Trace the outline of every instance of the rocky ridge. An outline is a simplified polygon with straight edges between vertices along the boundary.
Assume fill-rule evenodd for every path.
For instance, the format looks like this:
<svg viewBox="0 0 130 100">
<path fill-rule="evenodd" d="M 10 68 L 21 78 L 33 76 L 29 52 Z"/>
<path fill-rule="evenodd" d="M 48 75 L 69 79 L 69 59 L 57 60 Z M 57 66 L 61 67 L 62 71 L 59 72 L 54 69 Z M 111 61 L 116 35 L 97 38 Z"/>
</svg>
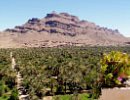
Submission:
<svg viewBox="0 0 130 100">
<path fill-rule="evenodd" d="M 101 27 L 93 23 L 83 20 L 79 20 L 78 17 L 64 13 L 56 14 L 58 13 L 52 12 L 54 13 L 47 14 L 45 18 L 41 19 L 35 18 L 29 19 L 25 24 L 21 26 L 17 26 L 13 29 L 7 29 L 6 31 L 12 32 L 25 33 L 29 32 L 30 31 L 40 32 L 57 33 L 61 33 L 59 34 L 74 36 L 78 34 L 90 34 L 94 33 L 96 34 L 100 33 L 104 33 L 108 35 L 118 35 L 122 36 L 121 35 L 117 29 L 115 30 L 110 29 L 103 27 Z"/>
<path fill-rule="evenodd" d="M 16 43 L 22 47 L 51 47 L 55 46 L 74 45 L 78 46 L 85 45 L 117 45 L 124 44 L 128 39 L 121 34 L 120 33 L 117 29 L 115 30 L 109 29 L 105 27 L 101 27 L 97 25 L 94 23 L 83 20 L 81 20 L 77 17 L 69 14 L 67 13 L 59 13 L 53 12 L 49 14 L 48 14 L 43 18 L 42 19 L 34 18 L 30 19 L 24 24 L 20 26 L 17 26 L 13 29 L 7 29 L 3 32 L 9 35 L 7 36 L 11 38 L 14 43 Z"/>
</svg>

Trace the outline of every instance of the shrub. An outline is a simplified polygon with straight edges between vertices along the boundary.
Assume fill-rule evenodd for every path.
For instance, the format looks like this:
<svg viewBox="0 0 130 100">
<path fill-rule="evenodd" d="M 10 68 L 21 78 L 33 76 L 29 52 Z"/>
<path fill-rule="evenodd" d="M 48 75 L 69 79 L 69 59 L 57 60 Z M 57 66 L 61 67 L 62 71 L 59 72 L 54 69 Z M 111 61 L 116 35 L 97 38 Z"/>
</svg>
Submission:
<svg viewBox="0 0 130 100">
<path fill-rule="evenodd" d="M 125 78 L 126 80 L 127 78 L 130 74 L 130 59 L 128 55 L 128 54 L 116 51 L 113 51 L 108 54 L 104 54 L 102 59 L 101 60 L 101 68 L 103 79 L 102 77 L 103 81 L 103 84 L 106 86 L 112 86 L 112 87 L 116 85 L 122 85 L 122 84 Z"/>
</svg>

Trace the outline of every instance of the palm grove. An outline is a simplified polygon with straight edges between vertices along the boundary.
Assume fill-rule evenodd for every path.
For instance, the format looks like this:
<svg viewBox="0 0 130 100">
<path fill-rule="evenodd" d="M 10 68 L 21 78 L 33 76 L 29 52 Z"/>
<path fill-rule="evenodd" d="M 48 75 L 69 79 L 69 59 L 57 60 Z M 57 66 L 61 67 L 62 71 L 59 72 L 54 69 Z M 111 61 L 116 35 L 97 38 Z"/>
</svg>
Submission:
<svg viewBox="0 0 130 100">
<path fill-rule="evenodd" d="M 116 52 L 112 55 L 113 54 L 109 54 L 109 52 L 114 51 L 118 51 L 123 52 L 130 53 L 130 48 L 128 47 L 74 47 L 65 47 L 61 48 L 39 48 L 17 49 L 1 49 L 0 52 L 0 77 L 0 97 L 3 98 L 9 99 L 13 98 L 15 100 L 19 99 L 18 98 L 18 92 L 16 88 L 16 72 L 15 72 L 10 68 L 11 64 L 11 59 L 10 61 L 9 53 L 12 52 L 16 60 L 17 65 L 16 66 L 16 70 L 20 71 L 21 75 L 23 78 L 22 84 L 26 89 L 28 91 L 26 91 L 29 95 L 30 100 L 34 100 L 41 99 L 45 96 L 51 95 L 52 96 L 58 95 L 73 94 L 78 94 L 76 95 L 83 93 L 89 94 L 90 95 L 86 98 L 98 98 L 101 93 L 101 88 L 104 87 L 112 87 L 121 85 L 118 79 L 121 75 L 123 73 L 127 70 L 129 69 L 129 57 L 128 55 L 123 58 L 126 59 L 126 60 L 122 60 L 122 63 L 117 63 L 119 62 L 119 58 L 123 56 L 119 52 L 117 55 Z M 113 63 L 111 62 L 116 62 L 116 64 L 114 65 L 109 66 L 108 64 Z M 112 59 L 113 55 L 120 56 L 117 58 L 113 58 Z M 129 71 L 128 73 L 127 71 L 125 79 L 129 75 Z M 107 57 L 104 53 L 108 54 Z M 111 66 L 116 66 L 114 70 L 114 67 Z M 125 61 L 127 60 L 127 64 Z M 115 71 L 118 70 L 120 71 Z"/>
</svg>

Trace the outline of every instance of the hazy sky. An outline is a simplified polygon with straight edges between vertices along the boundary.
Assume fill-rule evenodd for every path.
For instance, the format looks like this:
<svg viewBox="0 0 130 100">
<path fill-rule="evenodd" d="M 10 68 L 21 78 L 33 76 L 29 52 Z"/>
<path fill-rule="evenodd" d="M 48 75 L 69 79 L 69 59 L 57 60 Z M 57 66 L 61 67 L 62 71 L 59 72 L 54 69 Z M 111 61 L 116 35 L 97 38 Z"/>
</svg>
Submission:
<svg viewBox="0 0 130 100">
<path fill-rule="evenodd" d="M 129 36 L 130 38 L 130 0 L 0 0 L 0 30 L 3 30 L 7 28 L 12 28 L 17 25 L 21 25 L 23 24 L 29 19 L 33 17 L 43 18 L 46 14 L 52 12 L 52 11 L 61 12 L 67 12 L 74 15 L 78 16 L 81 19 L 87 20 L 93 22 L 94 22 L 99 25 L 102 26 L 114 29 L 119 29 L 120 32 L 126 36 Z"/>
</svg>

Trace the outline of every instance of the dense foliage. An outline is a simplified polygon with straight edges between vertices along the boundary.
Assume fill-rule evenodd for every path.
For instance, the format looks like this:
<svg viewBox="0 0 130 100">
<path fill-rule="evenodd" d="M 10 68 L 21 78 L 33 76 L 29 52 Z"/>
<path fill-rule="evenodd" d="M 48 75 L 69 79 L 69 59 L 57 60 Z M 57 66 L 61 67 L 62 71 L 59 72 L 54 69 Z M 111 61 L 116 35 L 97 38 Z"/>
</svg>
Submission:
<svg viewBox="0 0 130 100">
<path fill-rule="evenodd" d="M 39 49 L 35 48 L 31 49 L 18 49 L 13 53 L 15 53 L 15 57 L 17 61 L 18 67 L 24 79 L 23 84 L 26 88 L 27 89 L 29 94 L 30 94 L 30 99 L 35 99 L 33 98 L 41 97 L 41 98 L 45 95 L 54 95 L 58 94 L 75 93 L 81 92 L 84 90 L 90 90 L 90 89 L 95 91 L 97 88 L 96 89 L 97 84 L 97 80 L 99 76 L 100 72 L 100 64 L 99 66 L 100 61 L 99 56 L 100 58 L 100 50 L 96 50 L 95 48 L 78 48 L 74 47 L 76 48 L 49 48 Z M 95 92 L 95 98 L 96 96 L 97 92 L 96 94 Z M 99 51 L 98 53 L 96 52 Z"/>
<path fill-rule="evenodd" d="M 130 58 L 126 53 L 111 51 L 113 52 L 111 52 L 108 54 L 104 54 L 104 56 L 102 60 L 101 61 L 101 68 L 103 75 L 104 85 L 109 86 L 122 85 L 123 81 L 125 81 L 128 77 L 129 75 L 130 77 Z"/>
<path fill-rule="evenodd" d="M 1 49 L 0 52 L 0 100 L 8 100 L 6 99 L 11 100 L 16 100 L 18 99 L 18 95 L 16 87 L 16 83 L 15 78 L 16 80 L 16 75 L 15 70 L 14 72 L 11 68 L 11 61 L 9 53 L 10 55 L 10 51 L 8 50 Z"/>
<path fill-rule="evenodd" d="M 12 51 L 17 63 L 16 70 L 20 72 L 22 76 L 23 80 L 23 85 L 26 89 L 29 96 L 30 100 L 37 100 L 43 98 L 44 96 L 51 95 L 59 95 L 72 94 L 77 95 L 83 93 L 88 93 L 87 98 L 98 98 L 101 92 L 101 87 L 105 84 L 103 79 L 106 78 L 107 74 L 111 73 L 114 74 L 111 72 L 107 73 L 106 70 L 100 69 L 104 67 L 100 65 L 101 60 L 99 59 L 105 58 L 103 54 L 108 53 L 112 51 L 118 51 L 130 54 L 130 47 L 64 47 L 60 48 L 37 48 L 9 49 L 4 49 L 0 50 L 1 57 L 0 70 L 0 75 L 4 74 L 3 73 L 2 70 L 7 71 L 7 76 L 5 74 L 4 77 L 5 77 L 9 76 L 8 82 L 10 80 L 16 79 L 15 78 L 16 74 L 15 72 L 8 72 L 8 70 L 12 70 L 10 68 L 10 64 L 11 62 L 9 56 L 9 52 L 11 52 Z M 15 89 L 15 80 L 10 82 L 14 82 L 13 84 L 11 83 L 12 88 L 9 87 L 9 90 L 14 91 Z M 6 56 L 7 65 L 3 63 Z M 2 78 L 1 81 L 6 81 L 5 78 Z M 12 75 L 8 73 L 13 73 L 13 75 Z M 0 96 L 4 94 L 3 92 Z M 103 75 L 105 74 L 106 76 Z"/>
</svg>

